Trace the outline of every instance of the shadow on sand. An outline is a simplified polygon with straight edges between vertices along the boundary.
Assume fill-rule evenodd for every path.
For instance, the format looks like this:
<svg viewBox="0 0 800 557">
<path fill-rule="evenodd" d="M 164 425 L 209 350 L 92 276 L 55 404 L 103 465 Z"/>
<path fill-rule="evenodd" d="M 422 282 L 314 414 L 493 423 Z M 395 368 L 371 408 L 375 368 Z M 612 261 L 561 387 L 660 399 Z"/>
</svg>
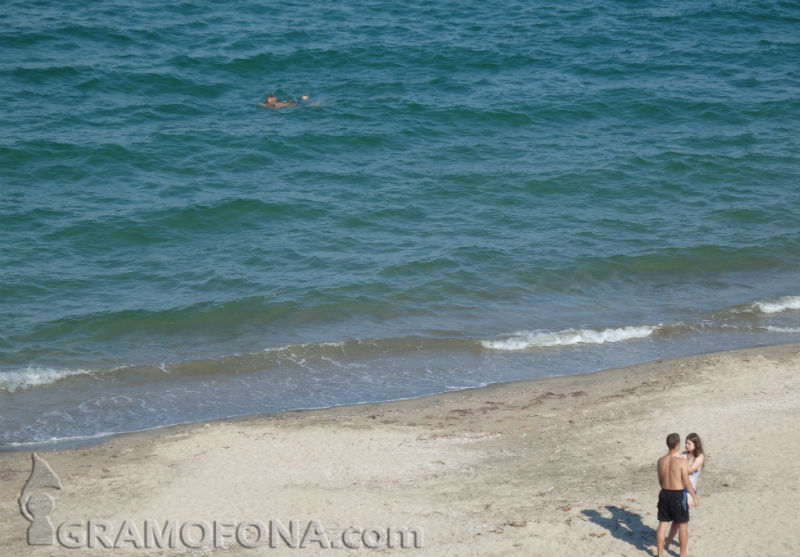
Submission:
<svg viewBox="0 0 800 557">
<path fill-rule="evenodd" d="M 644 552 L 651 553 L 655 545 L 655 529 L 644 524 L 640 515 L 625 509 L 613 506 L 606 506 L 607 510 L 611 513 L 611 517 L 604 517 L 597 511 L 593 509 L 585 509 L 580 512 L 589 519 L 589 521 L 602 527 L 609 531 L 612 536 L 618 539 L 629 543 L 637 549 Z"/>
</svg>

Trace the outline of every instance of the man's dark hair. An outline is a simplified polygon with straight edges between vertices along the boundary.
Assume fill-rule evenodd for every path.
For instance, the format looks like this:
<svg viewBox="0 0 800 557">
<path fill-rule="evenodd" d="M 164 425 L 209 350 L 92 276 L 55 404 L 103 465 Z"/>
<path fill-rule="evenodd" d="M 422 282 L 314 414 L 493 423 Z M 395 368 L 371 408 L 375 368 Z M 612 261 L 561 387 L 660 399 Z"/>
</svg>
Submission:
<svg viewBox="0 0 800 557">
<path fill-rule="evenodd" d="M 680 435 L 677 433 L 670 433 L 666 439 L 666 444 L 670 450 L 674 449 L 680 442 Z"/>
</svg>

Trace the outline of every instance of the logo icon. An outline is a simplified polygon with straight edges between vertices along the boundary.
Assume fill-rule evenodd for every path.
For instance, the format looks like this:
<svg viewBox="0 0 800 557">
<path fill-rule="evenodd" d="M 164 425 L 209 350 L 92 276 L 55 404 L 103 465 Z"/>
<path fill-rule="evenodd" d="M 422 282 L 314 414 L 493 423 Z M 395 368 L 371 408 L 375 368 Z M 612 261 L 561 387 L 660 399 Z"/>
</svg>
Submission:
<svg viewBox="0 0 800 557">
<path fill-rule="evenodd" d="M 33 452 L 32 457 L 32 471 L 22 490 L 18 500 L 21 513 L 31 524 L 27 531 L 28 545 L 53 545 L 55 541 L 55 528 L 49 516 L 55 507 L 55 502 L 51 495 L 44 493 L 31 493 L 38 489 L 49 488 L 62 489 L 61 480 L 43 458 Z"/>
</svg>

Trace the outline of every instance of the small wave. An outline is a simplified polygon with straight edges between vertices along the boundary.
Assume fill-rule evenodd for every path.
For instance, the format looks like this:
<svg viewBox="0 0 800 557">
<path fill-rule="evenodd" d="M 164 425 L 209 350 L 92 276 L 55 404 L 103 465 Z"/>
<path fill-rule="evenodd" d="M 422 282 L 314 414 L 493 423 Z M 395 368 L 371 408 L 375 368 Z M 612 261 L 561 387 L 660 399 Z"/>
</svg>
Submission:
<svg viewBox="0 0 800 557">
<path fill-rule="evenodd" d="M 269 347 L 260 352 L 226 355 L 204 359 L 146 364 L 142 363 L 120 365 L 110 368 L 86 369 L 59 369 L 35 367 L 0 372 L 0 392 L 5 391 L 11 393 L 54 383 L 73 376 L 87 376 L 105 374 L 113 375 L 121 371 L 134 380 L 173 380 L 177 377 L 256 372 L 285 368 L 315 368 L 319 366 L 363 366 L 370 359 L 384 357 L 389 354 L 398 355 L 440 350 L 474 350 L 474 341 L 454 339 L 440 339 L 410 336 L 395 338 L 351 339 L 333 342 L 311 342 Z"/>
<path fill-rule="evenodd" d="M 787 333 L 794 334 L 800 333 L 800 327 L 791 327 L 771 326 L 767 326 L 766 329 L 771 332 Z"/>
<path fill-rule="evenodd" d="M 747 307 L 752 311 L 768 314 L 778 313 L 789 310 L 795 310 L 800 309 L 800 296 L 785 296 L 775 300 L 755 301 Z"/>
<path fill-rule="evenodd" d="M 627 326 L 619 328 L 607 328 L 602 330 L 582 329 L 568 329 L 556 332 L 544 331 L 521 331 L 514 336 L 504 340 L 482 341 L 481 345 L 485 348 L 496 350 L 523 350 L 536 347 L 566 346 L 580 344 L 600 344 L 617 342 L 648 337 L 660 327 L 656 326 Z"/>
<path fill-rule="evenodd" d="M 98 372 L 100 370 L 82 369 L 56 369 L 32 367 L 24 369 L 0 372 L 0 389 L 11 393 L 24 390 L 30 388 L 53 383 L 70 376 L 81 375 L 90 375 Z"/>
<path fill-rule="evenodd" d="M 54 445 L 73 442 L 86 443 L 95 440 L 99 440 L 116 434 L 118 432 L 103 432 L 98 434 L 60 437 L 52 437 L 48 438 L 22 442 L 0 442 L 0 451 L 4 448 L 22 449 L 30 447 L 43 448 L 53 448 Z M 147 431 L 145 429 L 140 431 Z"/>
</svg>

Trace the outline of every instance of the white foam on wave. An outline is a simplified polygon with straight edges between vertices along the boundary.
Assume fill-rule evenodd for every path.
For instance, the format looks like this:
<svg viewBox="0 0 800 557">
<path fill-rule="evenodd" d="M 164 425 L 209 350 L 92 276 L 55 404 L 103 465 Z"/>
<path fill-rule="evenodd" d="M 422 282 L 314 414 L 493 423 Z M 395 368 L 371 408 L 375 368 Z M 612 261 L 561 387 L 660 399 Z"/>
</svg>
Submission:
<svg viewBox="0 0 800 557">
<path fill-rule="evenodd" d="M 56 382 L 67 377 L 77 375 L 89 375 L 97 372 L 99 370 L 81 369 L 57 369 L 29 367 L 24 369 L 0 372 L 0 390 L 4 390 L 11 393 L 31 388 Z"/>
<path fill-rule="evenodd" d="M 778 313 L 789 310 L 795 310 L 800 309 L 800 296 L 785 296 L 775 300 L 757 301 L 752 303 L 750 307 L 751 310 L 757 311 L 768 314 Z"/>
<path fill-rule="evenodd" d="M 319 342 L 301 343 L 270 347 L 263 349 L 261 353 L 282 352 L 294 352 L 300 349 L 315 348 L 313 347 L 322 348 L 341 348 L 346 344 L 342 341 L 338 341 L 336 342 Z"/>
<path fill-rule="evenodd" d="M 609 328 L 601 330 L 583 329 L 568 329 L 556 332 L 544 331 L 520 331 L 510 338 L 502 340 L 482 341 L 481 345 L 485 348 L 496 350 L 521 350 L 538 347 L 567 346 L 581 344 L 600 344 L 617 342 L 648 337 L 657 330 L 659 326 L 627 326 L 619 328 Z"/>
<path fill-rule="evenodd" d="M 769 331 L 774 332 L 785 333 L 789 333 L 793 334 L 800 333 L 800 327 L 788 327 L 772 326 L 768 326 L 765 328 Z"/>
</svg>

